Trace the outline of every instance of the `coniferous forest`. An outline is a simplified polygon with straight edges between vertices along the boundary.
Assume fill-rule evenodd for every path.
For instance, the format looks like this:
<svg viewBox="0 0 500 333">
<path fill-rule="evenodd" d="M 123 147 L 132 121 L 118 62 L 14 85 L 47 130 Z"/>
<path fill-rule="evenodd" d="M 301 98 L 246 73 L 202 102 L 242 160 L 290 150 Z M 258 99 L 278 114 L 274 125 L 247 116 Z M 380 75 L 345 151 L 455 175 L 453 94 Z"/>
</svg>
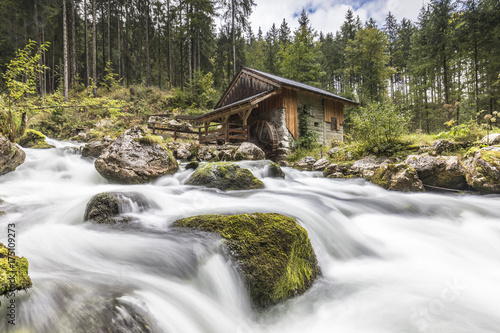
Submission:
<svg viewBox="0 0 500 333">
<path fill-rule="evenodd" d="M 164 89 L 196 90 L 201 95 L 208 90 L 221 93 L 241 66 L 246 66 L 316 86 L 364 104 L 389 98 L 400 109 L 407 110 L 411 116 L 411 129 L 433 134 L 451 124 L 456 125 L 481 117 L 498 109 L 500 98 L 500 4 L 498 0 L 432 0 L 421 9 L 416 23 L 404 18 L 399 20 L 389 12 L 382 23 L 370 19 L 363 23 L 350 9 L 339 31 L 318 31 L 311 25 L 306 10 L 298 17 L 299 27 L 293 31 L 285 20 L 275 22 L 269 31 L 252 31 L 248 18 L 255 5 L 251 0 L 2 0 L 0 4 L 3 15 L 0 22 L 0 62 L 3 73 L 17 50 L 24 48 L 32 39 L 38 46 L 45 45 L 38 62 L 45 67 L 37 76 L 37 93 L 41 96 L 60 91 L 67 97 L 69 89 L 105 86 L 111 78 L 125 87 L 134 85 L 155 86 Z M 207 98 L 197 106 L 209 109 L 217 100 Z M 5 76 L 1 84 L 5 86 Z"/>
</svg>

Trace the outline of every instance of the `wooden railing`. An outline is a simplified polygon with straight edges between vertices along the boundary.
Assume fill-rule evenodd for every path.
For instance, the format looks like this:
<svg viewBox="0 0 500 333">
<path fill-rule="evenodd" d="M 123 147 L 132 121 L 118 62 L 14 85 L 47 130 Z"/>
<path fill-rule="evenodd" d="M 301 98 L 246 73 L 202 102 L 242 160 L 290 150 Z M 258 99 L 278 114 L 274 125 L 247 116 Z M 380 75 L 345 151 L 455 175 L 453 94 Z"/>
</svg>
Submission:
<svg viewBox="0 0 500 333">
<path fill-rule="evenodd" d="M 218 124 L 211 123 L 210 127 L 206 128 L 205 126 L 199 127 L 199 140 L 200 144 L 210 142 L 229 142 L 232 140 L 244 141 L 248 141 L 250 136 L 249 133 L 249 126 L 247 125 L 228 123 L 216 123 Z M 218 128 L 213 129 L 214 125 Z"/>
<path fill-rule="evenodd" d="M 244 141 L 248 141 L 250 136 L 249 130 L 250 130 L 249 126 L 247 125 L 228 123 L 212 123 L 208 126 L 204 126 L 194 127 L 195 130 L 190 130 L 168 127 L 164 124 L 160 123 L 152 122 L 148 124 L 148 128 L 152 130 L 153 134 L 156 134 L 156 131 L 173 132 L 174 136 L 174 140 L 176 140 L 179 134 L 193 134 L 198 135 L 199 141 L 200 144 L 212 142 L 216 143 L 223 142 L 230 142 L 231 140 Z"/>
</svg>

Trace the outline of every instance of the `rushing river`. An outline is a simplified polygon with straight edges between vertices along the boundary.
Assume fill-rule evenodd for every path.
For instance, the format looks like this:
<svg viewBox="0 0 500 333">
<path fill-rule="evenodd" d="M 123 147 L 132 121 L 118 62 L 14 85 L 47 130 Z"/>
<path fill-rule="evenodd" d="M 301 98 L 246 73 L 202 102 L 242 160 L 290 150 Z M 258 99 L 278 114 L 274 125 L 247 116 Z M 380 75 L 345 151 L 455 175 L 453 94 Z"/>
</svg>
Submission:
<svg viewBox="0 0 500 333">
<path fill-rule="evenodd" d="M 15 171 L 0 177 L 0 198 L 6 201 L 0 207 L 8 213 L 0 218 L 0 242 L 7 244 L 7 224 L 15 224 L 17 253 L 29 260 L 33 288 L 16 293 L 16 326 L 9 325 L 7 314 L 8 299 L 1 298 L 0 331 L 25 333 L 94 332 L 95 328 L 113 322 L 116 332 L 139 331 L 136 323 L 147 317 L 150 324 L 144 331 L 176 333 L 325 332 L 349 333 L 456 332 L 472 333 L 500 332 L 500 196 L 488 196 L 427 194 L 409 194 L 387 191 L 362 180 L 337 180 L 321 178 L 320 174 L 284 168 L 286 180 L 266 177 L 268 162 L 240 162 L 265 183 L 265 190 L 226 192 L 183 185 L 192 171 L 182 170 L 148 185 L 111 185 L 97 173 L 91 160 L 84 159 L 67 146 L 72 144 L 52 141 L 58 148 L 46 150 L 26 149 L 26 162 Z M 323 273 L 305 294 L 263 311 L 252 308 L 244 285 L 235 268 L 223 255 L 220 239 L 203 233 L 182 233 L 169 227 L 176 219 L 202 214 L 235 214 L 253 212 L 275 212 L 294 217 L 307 230 Z M 133 221 L 121 226 L 97 225 L 83 220 L 86 204 L 94 194 L 108 191 L 140 193 L 149 200 L 152 208 L 145 210 L 132 203 L 126 213 Z"/>
</svg>

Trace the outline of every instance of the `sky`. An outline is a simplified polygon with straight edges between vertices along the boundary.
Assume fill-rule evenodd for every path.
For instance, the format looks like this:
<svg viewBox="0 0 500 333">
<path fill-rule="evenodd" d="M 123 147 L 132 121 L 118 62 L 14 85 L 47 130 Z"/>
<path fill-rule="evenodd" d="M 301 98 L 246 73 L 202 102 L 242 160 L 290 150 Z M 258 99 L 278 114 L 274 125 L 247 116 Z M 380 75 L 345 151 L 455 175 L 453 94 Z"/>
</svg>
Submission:
<svg viewBox="0 0 500 333">
<path fill-rule="evenodd" d="M 370 16 L 376 20 L 379 28 L 383 26 L 385 18 L 389 11 L 397 18 L 398 22 L 405 18 L 416 21 L 420 10 L 424 2 L 427 4 L 428 0 L 254 0 L 257 5 L 254 10 L 250 18 L 252 29 L 256 35 L 260 25 L 264 35 L 275 22 L 278 29 L 284 17 L 292 31 L 298 26 L 297 17 L 301 13 L 303 8 L 309 13 L 309 17 L 312 27 L 317 31 L 330 32 L 334 33 L 339 30 L 345 19 L 345 15 L 350 7 L 353 11 L 355 16 L 358 15 L 364 23 Z"/>
</svg>

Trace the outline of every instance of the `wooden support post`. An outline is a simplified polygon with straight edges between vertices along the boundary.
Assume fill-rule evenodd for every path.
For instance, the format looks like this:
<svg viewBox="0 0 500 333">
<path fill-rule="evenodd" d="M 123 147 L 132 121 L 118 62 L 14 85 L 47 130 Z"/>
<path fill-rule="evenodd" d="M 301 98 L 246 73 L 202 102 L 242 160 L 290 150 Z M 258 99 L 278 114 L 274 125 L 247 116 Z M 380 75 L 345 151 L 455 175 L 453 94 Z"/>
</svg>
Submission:
<svg viewBox="0 0 500 333">
<path fill-rule="evenodd" d="M 177 129 L 174 129 L 174 143 L 176 141 L 177 137 Z"/>
<path fill-rule="evenodd" d="M 155 134 L 155 123 L 151 124 L 153 125 L 153 134 Z"/>
<path fill-rule="evenodd" d="M 201 131 L 201 127 L 198 128 L 199 134 L 199 148 L 201 148 L 202 136 Z"/>
</svg>

